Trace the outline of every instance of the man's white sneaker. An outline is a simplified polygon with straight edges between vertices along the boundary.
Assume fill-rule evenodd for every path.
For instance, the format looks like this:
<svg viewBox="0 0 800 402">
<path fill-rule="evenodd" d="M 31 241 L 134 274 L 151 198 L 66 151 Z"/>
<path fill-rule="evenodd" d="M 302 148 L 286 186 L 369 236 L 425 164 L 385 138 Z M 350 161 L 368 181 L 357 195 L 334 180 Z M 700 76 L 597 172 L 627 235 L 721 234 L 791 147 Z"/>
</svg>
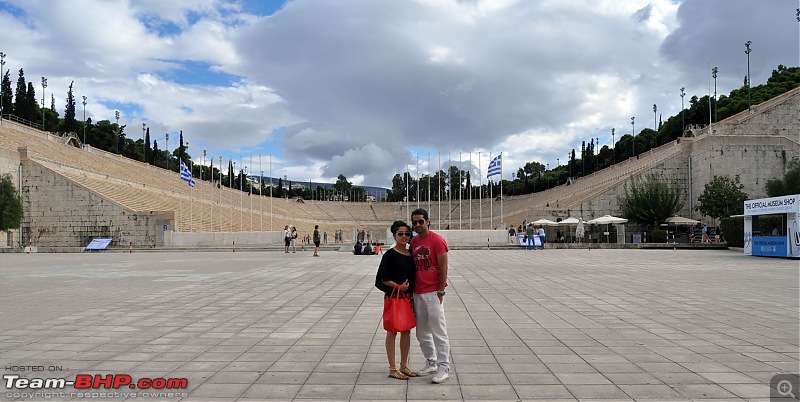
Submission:
<svg viewBox="0 0 800 402">
<path fill-rule="evenodd" d="M 449 368 L 440 368 L 437 372 L 437 374 L 432 378 L 431 382 L 434 383 L 438 384 L 443 382 L 449 378 Z"/>
<path fill-rule="evenodd" d="M 437 365 L 435 360 L 427 360 L 425 367 L 417 371 L 418 376 L 419 375 L 426 375 L 431 374 L 437 372 Z"/>
</svg>

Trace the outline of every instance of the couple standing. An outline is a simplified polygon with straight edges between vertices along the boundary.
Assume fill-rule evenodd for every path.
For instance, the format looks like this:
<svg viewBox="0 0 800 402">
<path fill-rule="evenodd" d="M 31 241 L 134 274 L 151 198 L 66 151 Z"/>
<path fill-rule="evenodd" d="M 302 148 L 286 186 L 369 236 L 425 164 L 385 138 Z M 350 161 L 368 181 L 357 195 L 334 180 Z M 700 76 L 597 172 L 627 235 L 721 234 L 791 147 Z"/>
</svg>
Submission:
<svg viewBox="0 0 800 402">
<path fill-rule="evenodd" d="M 447 284 L 448 256 L 448 246 L 443 238 L 430 230 L 428 212 L 423 209 L 416 209 L 411 214 L 412 224 L 417 236 L 411 238 L 412 231 L 410 226 L 402 221 L 395 221 L 391 229 L 396 244 L 384 254 L 379 267 L 375 286 L 384 291 L 387 297 L 396 286 L 403 291 L 412 303 L 417 323 L 416 334 L 426 363 L 424 367 L 415 373 L 408 366 L 410 343 L 410 331 L 400 332 L 401 365 L 399 370 L 396 365 L 395 350 L 396 332 L 386 332 L 386 348 L 390 369 L 390 377 L 403 380 L 420 375 L 437 373 L 432 379 L 432 383 L 441 383 L 449 378 L 449 341 L 447 333 L 443 301 Z"/>
</svg>

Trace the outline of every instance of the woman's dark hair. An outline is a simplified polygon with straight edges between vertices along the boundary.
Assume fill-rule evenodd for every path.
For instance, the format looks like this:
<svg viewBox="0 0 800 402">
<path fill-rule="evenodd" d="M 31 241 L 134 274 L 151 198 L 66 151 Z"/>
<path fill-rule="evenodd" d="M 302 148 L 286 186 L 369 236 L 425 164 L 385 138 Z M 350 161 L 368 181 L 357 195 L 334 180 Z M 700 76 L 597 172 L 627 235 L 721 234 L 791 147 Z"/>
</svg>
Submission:
<svg viewBox="0 0 800 402">
<path fill-rule="evenodd" d="M 411 228 L 406 222 L 398 220 L 393 223 L 390 230 L 393 235 L 395 235 L 400 227 L 405 227 L 409 229 L 411 232 Z"/>
</svg>

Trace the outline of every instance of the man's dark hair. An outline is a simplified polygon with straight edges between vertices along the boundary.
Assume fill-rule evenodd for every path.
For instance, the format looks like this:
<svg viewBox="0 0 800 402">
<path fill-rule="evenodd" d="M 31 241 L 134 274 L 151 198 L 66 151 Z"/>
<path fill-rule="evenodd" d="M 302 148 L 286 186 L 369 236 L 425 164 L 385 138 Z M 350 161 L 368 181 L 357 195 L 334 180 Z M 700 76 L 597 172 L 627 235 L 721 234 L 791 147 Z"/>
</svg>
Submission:
<svg viewBox="0 0 800 402">
<path fill-rule="evenodd" d="M 415 215 L 423 215 L 423 217 L 426 221 L 429 220 L 429 216 L 427 211 L 426 210 L 422 208 L 419 208 L 412 211 L 411 216 L 412 217 Z"/>
</svg>

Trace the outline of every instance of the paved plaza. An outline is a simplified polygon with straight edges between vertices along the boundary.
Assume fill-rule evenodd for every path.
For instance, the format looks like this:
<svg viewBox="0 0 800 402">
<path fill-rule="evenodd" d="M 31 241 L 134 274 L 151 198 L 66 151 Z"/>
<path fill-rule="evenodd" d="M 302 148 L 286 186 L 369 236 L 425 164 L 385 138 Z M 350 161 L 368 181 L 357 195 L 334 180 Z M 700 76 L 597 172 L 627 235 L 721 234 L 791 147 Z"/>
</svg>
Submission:
<svg viewBox="0 0 800 402">
<path fill-rule="evenodd" d="M 799 261 L 750 257 L 729 250 L 559 250 L 529 251 L 521 250 L 457 250 L 450 253 L 450 279 L 445 302 L 451 345 L 451 378 L 442 385 L 430 384 L 430 377 L 401 381 L 389 378 L 381 319 L 382 295 L 373 285 L 380 257 L 358 256 L 342 252 L 321 252 L 321 258 L 312 258 L 310 250 L 287 255 L 281 252 L 159 252 L 92 254 L 0 254 L 0 361 L 4 376 L 75 379 L 77 374 L 126 374 L 134 378 L 187 378 L 187 389 L 159 390 L 154 401 L 321 400 L 770 400 L 770 380 L 775 374 L 799 372 Z M 3 389 L 0 400 L 83 400 L 106 393 L 95 400 L 145 400 L 151 395 L 138 388 L 76 390 L 70 386 L 61 390 Z M 412 334 L 412 369 L 424 363 Z"/>
</svg>

